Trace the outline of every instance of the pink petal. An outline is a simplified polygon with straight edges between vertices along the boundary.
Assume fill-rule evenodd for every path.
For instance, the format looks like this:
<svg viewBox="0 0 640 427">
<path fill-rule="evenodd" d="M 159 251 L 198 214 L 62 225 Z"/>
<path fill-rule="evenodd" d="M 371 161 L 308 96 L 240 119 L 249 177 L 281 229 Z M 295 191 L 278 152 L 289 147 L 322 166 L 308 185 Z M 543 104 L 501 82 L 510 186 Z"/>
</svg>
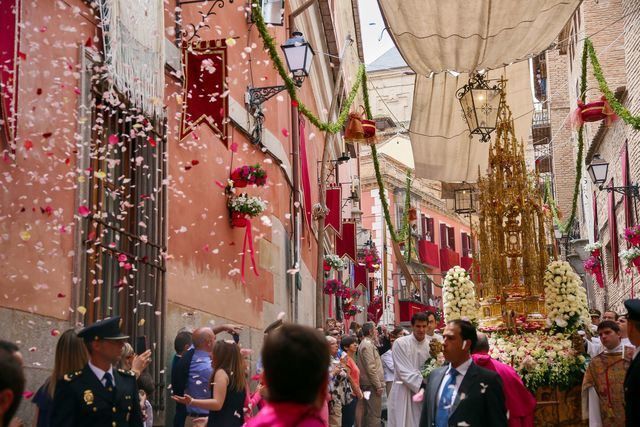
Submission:
<svg viewBox="0 0 640 427">
<path fill-rule="evenodd" d="M 282 127 L 281 133 L 282 131 L 283 136 L 288 137 L 289 135 L 289 131 L 287 129 L 283 128 Z"/>
<path fill-rule="evenodd" d="M 78 213 L 83 217 L 87 217 L 91 212 L 89 208 L 87 206 L 83 205 L 80 205 L 78 209 Z"/>
<path fill-rule="evenodd" d="M 113 134 L 109 136 L 108 139 L 109 144 L 114 145 L 118 144 L 119 140 L 118 136 L 114 134 Z"/>
</svg>

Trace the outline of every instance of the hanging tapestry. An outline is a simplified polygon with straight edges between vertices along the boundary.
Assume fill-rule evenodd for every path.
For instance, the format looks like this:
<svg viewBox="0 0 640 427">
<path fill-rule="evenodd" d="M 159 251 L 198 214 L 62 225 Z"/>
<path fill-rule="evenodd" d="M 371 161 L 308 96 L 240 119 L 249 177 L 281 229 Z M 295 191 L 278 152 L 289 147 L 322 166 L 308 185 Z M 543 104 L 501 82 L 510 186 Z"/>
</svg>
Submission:
<svg viewBox="0 0 640 427">
<path fill-rule="evenodd" d="M 162 0 L 99 0 L 105 55 L 105 63 L 114 88 L 127 98 L 136 107 L 140 108 L 146 114 L 157 117 L 163 117 L 164 81 L 164 6 Z"/>
<path fill-rule="evenodd" d="M 341 236 L 336 235 L 336 253 L 339 257 L 343 257 L 345 255 L 350 258 L 354 262 L 356 262 L 356 224 L 351 221 L 346 221 L 342 223 L 342 232 Z"/>
<path fill-rule="evenodd" d="M 333 185 L 326 189 L 326 205 L 328 209 L 325 224 L 325 228 L 333 228 L 338 236 L 342 233 L 341 223 L 342 225 L 341 198 L 341 186 L 337 185 L 333 186 Z"/>
<path fill-rule="evenodd" d="M 191 43 L 184 43 L 182 47 L 183 85 L 182 117 L 180 127 L 180 141 L 186 137 L 202 123 L 206 123 L 217 136 L 227 145 L 226 135 L 227 131 L 228 90 L 226 84 L 226 44 L 224 40 L 212 40 L 208 41 L 198 41 Z"/>
<path fill-rule="evenodd" d="M 20 0 L 9 0 L 0 7 L 0 33 L 4 35 L 0 39 L 0 127 L 7 141 L 12 145 L 15 135 L 16 124 L 15 113 L 17 106 L 17 78 L 19 43 L 19 28 L 18 23 L 20 20 Z"/>
</svg>

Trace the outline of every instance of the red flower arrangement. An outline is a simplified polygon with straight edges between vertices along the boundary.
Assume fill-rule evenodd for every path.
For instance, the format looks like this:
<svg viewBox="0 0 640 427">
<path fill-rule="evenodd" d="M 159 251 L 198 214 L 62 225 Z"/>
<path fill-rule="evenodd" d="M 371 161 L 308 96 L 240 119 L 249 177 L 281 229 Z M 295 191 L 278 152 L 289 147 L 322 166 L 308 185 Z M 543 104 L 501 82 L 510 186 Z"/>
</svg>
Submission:
<svg viewBox="0 0 640 427">
<path fill-rule="evenodd" d="M 375 271 L 379 270 L 382 261 L 375 246 L 364 249 L 362 258 L 361 258 L 360 262 L 365 264 L 366 268 L 371 271 Z"/>
<path fill-rule="evenodd" d="M 341 292 L 344 287 L 343 283 L 340 280 L 336 279 L 331 279 L 326 281 L 325 285 L 323 290 L 326 295 L 333 295 L 339 293 L 337 292 Z"/>
<path fill-rule="evenodd" d="M 634 226 L 626 228 L 624 232 L 624 238 L 630 243 L 635 246 L 639 246 L 640 244 L 640 225 L 634 225 Z"/>
<path fill-rule="evenodd" d="M 583 264 L 586 271 L 593 275 L 596 281 L 601 288 L 605 287 L 604 286 L 604 280 L 602 270 L 602 266 L 600 258 L 592 255 L 586 260 L 585 260 Z"/>
<path fill-rule="evenodd" d="M 237 188 L 241 188 L 245 187 L 249 184 L 254 184 L 258 186 L 262 186 L 266 184 L 267 178 L 267 173 L 259 164 L 253 165 L 255 166 L 247 165 L 241 166 L 232 171 L 230 178 L 233 182 L 233 186 Z"/>
</svg>

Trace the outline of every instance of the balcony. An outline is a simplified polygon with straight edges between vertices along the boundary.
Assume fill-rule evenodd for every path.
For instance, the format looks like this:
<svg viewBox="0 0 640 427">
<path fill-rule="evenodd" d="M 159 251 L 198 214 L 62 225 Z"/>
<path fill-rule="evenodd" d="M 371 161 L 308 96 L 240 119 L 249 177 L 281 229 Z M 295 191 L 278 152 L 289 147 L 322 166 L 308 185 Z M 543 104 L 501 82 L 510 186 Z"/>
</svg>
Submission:
<svg viewBox="0 0 640 427">
<path fill-rule="evenodd" d="M 432 242 L 426 240 L 420 239 L 418 242 L 418 251 L 421 263 L 429 267 L 438 268 L 440 264 L 439 257 L 439 250 L 438 245 Z"/>
<path fill-rule="evenodd" d="M 408 289 L 404 279 L 400 274 L 399 287 L 397 291 L 397 298 L 399 310 L 397 317 L 401 323 L 406 323 L 410 322 L 411 318 L 415 313 L 429 310 L 435 312 L 436 306 L 440 306 L 440 297 L 433 297 L 432 292 L 433 281 L 425 274 L 413 275 L 414 282 L 419 285 L 419 290 L 415 289 Z"/>
<path fill-rule="evenodd" d="M 460 266 L 469 272 L 471 271 L 471 269 L 473 262 L 473 258 L 466 256 L 462 256 L 460 259 Z"/>
<path fill-rule="evenodd" d="M 440 268 L 442 272 L 446 272 L 451 268 L 457 265 L 460 265 L 460 255 L 455 251 L 451 249 L 447 248 L 440 248 Z"/>
</svg>

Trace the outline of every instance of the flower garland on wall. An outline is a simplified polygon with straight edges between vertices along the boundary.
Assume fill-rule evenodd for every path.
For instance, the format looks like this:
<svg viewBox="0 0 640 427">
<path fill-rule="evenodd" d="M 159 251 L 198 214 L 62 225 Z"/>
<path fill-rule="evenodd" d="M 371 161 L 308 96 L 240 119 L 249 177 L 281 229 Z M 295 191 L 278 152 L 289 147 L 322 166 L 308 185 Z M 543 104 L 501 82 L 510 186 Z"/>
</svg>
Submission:
<svg viewBox="0 0 640 427">
<path fill-rule="evenodd" d="M 586 292 L 579 277 L 573 270 L 569 263 L 565 261 L 553 261 L 548 266 L 544 276 L 545 298 L 545 306 L 548 318 L 547 322 L 553 332 L 558 332 L 571 333 L 581 327 L 587 328 L 591 325 L 588 309 Z"/>
<path fill-rule="evenodd" d="M 445 320 L 448 321 L 458 319 L 466 319 L 477 325 L 479 314 L 478 306 L 476 298 L 475 286 L 466 270 L 458 266 L 455 266 L 448 270 L 443 283 L 443 304 Z"/>
</svg>

